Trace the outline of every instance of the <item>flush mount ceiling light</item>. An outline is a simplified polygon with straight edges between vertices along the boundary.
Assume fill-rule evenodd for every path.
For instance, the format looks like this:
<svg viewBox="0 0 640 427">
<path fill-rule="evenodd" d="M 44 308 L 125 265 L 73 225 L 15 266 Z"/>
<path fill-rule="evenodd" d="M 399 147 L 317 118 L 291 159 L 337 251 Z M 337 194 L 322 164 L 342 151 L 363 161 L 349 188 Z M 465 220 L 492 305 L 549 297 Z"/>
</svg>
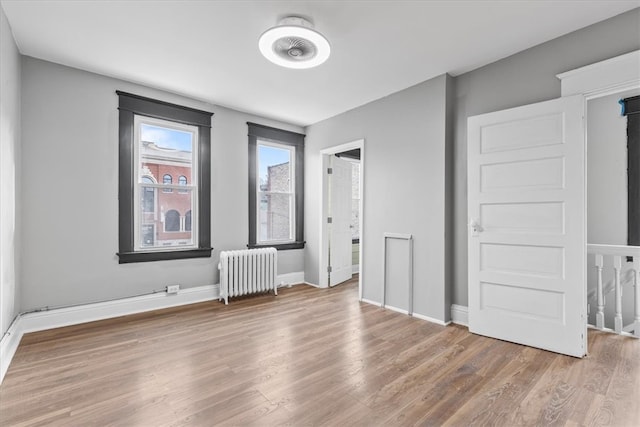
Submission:
<svg viewBox="0 0 640 427">
<path fill-rule="evenodd" d="M 278 65 L 289 68 L 300 69 L 312 68 L 325 62 L 330 54 L 330 44 L 324 36 L 313 29 L 312 23 L 301 17 L 292 16 L 282 19 L 277 25 L 264 32 L 259 39 L 259 48 L 262 54 L 270 61 Z"/>
</svg>

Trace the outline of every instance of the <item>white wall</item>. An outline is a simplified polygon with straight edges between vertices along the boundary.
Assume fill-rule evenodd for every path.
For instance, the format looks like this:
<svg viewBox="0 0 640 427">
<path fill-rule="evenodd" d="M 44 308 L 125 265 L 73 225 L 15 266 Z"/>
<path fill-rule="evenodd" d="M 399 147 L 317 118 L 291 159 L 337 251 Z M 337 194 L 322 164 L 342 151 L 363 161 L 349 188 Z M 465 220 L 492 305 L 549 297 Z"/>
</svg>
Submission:
<svg viewBox="0 0 640 427">
<path fill-rule="evenodd" d="M 363 258 L 360 262 L 363 267 L 363 298 L 380 303 L 382 295 L 382 248 L 384 232 L 408 233 L 414 236 L 414 312 L 441 320 L 448 320 L 449 308 L 446 302 L 445 241 L 445 225 L 450 212 L 446 212 L 445 177 L 447 133 L 446 125 L 447 83 L 451 78 L 443 75 L 308 127 L 305 156 L 305 202 L 306 206 L 305 235 L 307 246 L 305 250 L 305 281 L 318 284 L 319 231 L 320 217 L 321 149 L 364 138 L 364 215 L 360 233 L 363 245 Z M 388 284 L 388 293 L 406 292 L 406 289 L 396 289 L 391 279 Z M 393 300 L 406 301 L 406 297 L 393 295 Z"/>
<path fill-rule="evenodd" d="M 560 97 L 560 81 L 556 78 L 557 74 L 636 50 L 640 49 L 640 8 L 638 8 L 550 41 L 457 77 L 455 81 L 456 100 L 455 105 L 454 169 L 454 209 L 455 215 L 454 240 L 454 272 L 453 303 L 468 306 L 467 230 L 467 119 L 471 116 Z"/>
<path fill-rule="evenodd" d="M 248 241 L 248 147 L 246 122 L 250 121 L 300 132 L 301 128 L 268 120 L 131 83 L 23 56 L 22 128 L 23 132 L 22 194 L 23 216 L 22 310 L 121 298 L 163 289 L 168 283 L 191 287 L 218 283 L 217 265 L 220 250 L 245 248 Z M 118 265 L 118 114 L 116 89 L 212 112 L 212 244 L 215 250 L 211 258 Z M 303 250 L 279 252 L 279 274 L 304 270 Z"/>
<path fill-rule="evenodd" d="M 17 213 L 19 209 L 17 194 L 19 190 L 20 124 L 20 102 L 21 70 L 20 57 L 10 27 L 3 10 L 0 5 L 0 335 L 7 331 L 13 319 L 19 312 L 20 275 L 18 273 L 19 258 L 18 227 Z"/>
<path fill-rule="evenodd" d="M 621 115 L 621 108 L 617 101 L 623 98 L 637 94 L 637 91 L 625 94 L 616 94 L 588 101 L 587 112 L 587 172 L 588 192 L 587 214 L 588 220 L 588 243 L 627 245 L 627 208 L 628 204 L 627 197 L 628 184 L 627 177 L 627 118 Z"/>
</svg>

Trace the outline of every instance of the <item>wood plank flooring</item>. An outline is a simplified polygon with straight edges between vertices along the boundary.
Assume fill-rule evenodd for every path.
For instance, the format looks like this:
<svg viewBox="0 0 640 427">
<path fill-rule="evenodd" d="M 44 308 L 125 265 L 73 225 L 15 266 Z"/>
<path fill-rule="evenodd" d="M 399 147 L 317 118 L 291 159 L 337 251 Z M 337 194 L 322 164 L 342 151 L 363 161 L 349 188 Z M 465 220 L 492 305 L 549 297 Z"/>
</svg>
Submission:
<svg viewBox="0 0 640 427">
<path fill-rule="evenodd" d="M 357 284 L 353 282 L 327 291 L 302 285 L 279 291 L 279 296 L 265 295 L 232 300 L 229 307 L 215 301 L 25 335 L 0 389 L 0 426 L 58 425 L 63 426 L 144 426 L 279 425 L 392 426 L 396 425 L 455 426 L 480 425 L 528 426 L 549 425 L 589 425 L 640 426 L 640 340 L 594 331 L 589 331 L 590 355 L 582 360 L 471 334 L 462 326 L 443 327 L 357 301 Z"/>
</svg>

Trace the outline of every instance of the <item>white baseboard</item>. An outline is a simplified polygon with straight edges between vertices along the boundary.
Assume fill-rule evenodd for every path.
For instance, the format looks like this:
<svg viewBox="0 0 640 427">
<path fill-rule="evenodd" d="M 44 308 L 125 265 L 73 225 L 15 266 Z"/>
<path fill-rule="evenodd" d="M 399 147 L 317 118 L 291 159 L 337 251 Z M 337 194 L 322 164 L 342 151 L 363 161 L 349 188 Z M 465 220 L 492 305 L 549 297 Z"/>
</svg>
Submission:
<svg viewBox="0 0 640 427">
<path fill-rule="evenodd" d="M 304 283 L 304 272 L 303 271 L 299 272 L 295 272 L 278 275 L 276 279 L 276 283 L 278 284 L 278 287 L 290 286 Z"/>
<path fill-rule="evenodd" d="M 396 307 L 388 305 L 384 305 L 386 306 L 383 308 L 403 314 L 408 315 L 408 310 L 403 309 Z"/>
<path fill-rule="evenodd" d="M 160 309 L 213 300 L 218 298 L 219 292 L 217 284 L 198 287 L 181 289 L 177 294 L 158 293 L 110 301 L 76 306 L 26 314 L 21 317 L 21 328 L 23 333 L 39 331 L 94 321 Z"/>
<path fill-rule="evenodd" d="M 444 326 L 446 326 L 452 322 L 445 322 L 441 320 L 413 312 L 412 316 L 418 319 Z M 400 313 L 408 315 L 408 310 L 403 309 L 388 305 L 386 304 L 384 308 Z M 369 304 L 381 307 L 381 303 L 366 299 L 363 298 L 359 301 Z"/>
<path fill-rule="evenodd" d="M 433 323 L 443 326 L 447 326 L 452 322 L 450 321 L 446 322 L 432 317 L 427 316 L 417 313 L 412 313 L 413 317 Z"/>
<path fill-rule="evenodd" d="M 304 281 L 302 284 L 308 285 L 316 288 L 320 288 L 320 286 L 319 285 Z"/>
<path fill-rule="evenodd" d="M 23 334 L 19 329 L 19 320 L 21 316 L 19 314 L 14 320 L 0 342 L 0 385 L 8 369 L 12 359 L 18 347 Z"/>
<path fill-rule="evenodd" d="M 359 268 L 360 268 L 359 264 L 357 265 L 352 265 L 352 274 L 358 274 L 359 272 Z"/>
<path fill-rule="evenodd" d="M 381 303 L 370 300 L 363 298 L 359 301 L 369 304 L 374 305 L 380 307 L 381 307 Z"/>
<path fill-rule="evenodd" d="M 39 331 L 84 323 L 166 308 L 213 300 L 217 299 L 219 294 L 219 288 L 217 284 L 198 287 L 181 289 L 177 294 L 158 293 L 109 301 L 23 314 L 19 315 L 9 329 L 7 334 L 0 342 L 0 383 L 1 383 L 22 337 L 26 333 Z"/>
<path fill-rule="evenodd" d="M 469 327 L 468 326 L 468 307 L 454 304 L 451 304 L 451 315 L 452 323 L 453 323 Z"/>
</svg>

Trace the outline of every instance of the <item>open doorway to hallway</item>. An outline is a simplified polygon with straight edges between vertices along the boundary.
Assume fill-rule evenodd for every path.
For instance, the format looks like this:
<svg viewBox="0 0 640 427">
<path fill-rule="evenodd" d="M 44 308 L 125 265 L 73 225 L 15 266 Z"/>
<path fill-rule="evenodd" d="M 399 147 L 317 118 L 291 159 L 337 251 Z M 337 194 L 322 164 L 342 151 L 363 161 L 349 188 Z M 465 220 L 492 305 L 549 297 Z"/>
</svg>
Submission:
<svg viewBox="0 0 640 427">
<path fill-rule="evenodd" d="M 321 206 L 322 212 L 320 260 L 320 287 L 331 287 L 346 283 L 351 283 L 357 280 L 360 291 L 358 295 L 362 296 L 362 240 L 361 231 L 363 227 L 363 157 L 364 152 L 363 139 L 322 150 L 322 179 Z"/>
</svg>

